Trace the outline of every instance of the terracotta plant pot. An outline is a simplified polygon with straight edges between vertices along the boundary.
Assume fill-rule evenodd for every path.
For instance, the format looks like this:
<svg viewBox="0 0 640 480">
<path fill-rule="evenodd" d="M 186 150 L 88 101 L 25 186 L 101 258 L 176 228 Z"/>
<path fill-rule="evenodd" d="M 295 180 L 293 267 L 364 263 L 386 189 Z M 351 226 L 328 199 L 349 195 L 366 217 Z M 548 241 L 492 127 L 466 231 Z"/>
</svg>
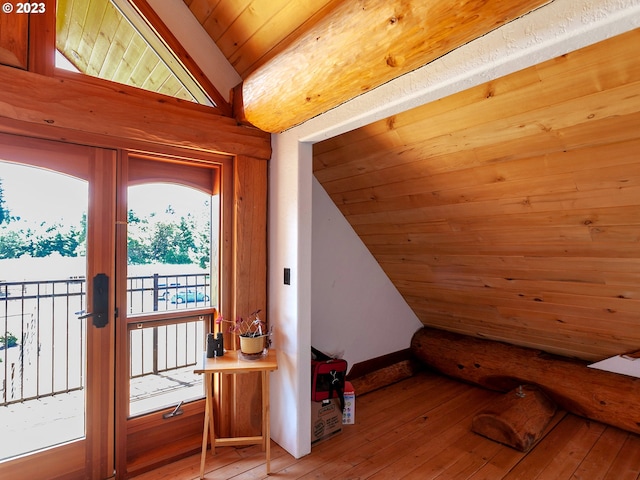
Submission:
<svg viewBox="0 0 640 480">
<path fill-rule="evenodd" d="M 262 352 L 264 348 L 266 334 L 261 336 L 252 337 L 248 336 L 240 336 L 240 348 L 242 353 L 249 355 L 254 355 Z"/>
</svg>

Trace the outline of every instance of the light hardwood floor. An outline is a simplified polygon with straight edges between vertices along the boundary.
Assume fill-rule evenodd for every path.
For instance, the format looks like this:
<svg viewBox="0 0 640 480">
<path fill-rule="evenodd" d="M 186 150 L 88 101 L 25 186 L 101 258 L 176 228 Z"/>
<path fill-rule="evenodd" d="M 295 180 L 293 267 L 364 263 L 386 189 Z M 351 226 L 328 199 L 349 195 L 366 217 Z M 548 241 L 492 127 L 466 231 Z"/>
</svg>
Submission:
<svg viewBox="0 0 640 480">
<path fill-rule="evenodd" d="M 515 480 L 533 479 L 544 480 L 580 479 L 587 480 L 636 480 L 640 478 L 640 436 L 560 411 L 548 427 L 544 438 L 526 455 L 475 434 L 470 431 L 472 417 L 501 395 L 427 372 L 422 372 L 412 378 L 356 398 L 356 425 L 345 425 L 342 433 L 313 447 L 311 454 L 297 460 L 272 441 L 271 477 L 265 474 L 264 454 L 258 446 L 217 448 L 215 456 L 208 454 L 206 478 L 243 480 L 266 479 L 405 479 L 428 480 L 432 479 Z M 136 477 L 136 480 L 157 480 L 161 479 L 190 480 L 198 478 L 200 456 L 196 455 Z"/>
</svg>

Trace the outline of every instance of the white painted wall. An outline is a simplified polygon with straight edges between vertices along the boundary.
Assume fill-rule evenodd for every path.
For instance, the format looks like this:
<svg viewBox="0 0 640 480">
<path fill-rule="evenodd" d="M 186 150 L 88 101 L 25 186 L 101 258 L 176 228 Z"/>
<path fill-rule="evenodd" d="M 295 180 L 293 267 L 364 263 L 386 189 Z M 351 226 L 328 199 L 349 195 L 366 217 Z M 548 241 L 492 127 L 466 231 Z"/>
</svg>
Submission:
<svg viewBox="0 0 640 480">
<path fill-rule="evenodd" d="M 311 314 L 311 344 L 325 353 L 346 359 L 350 368 L 356 363 L 408 348 L 413 333 L 423 325 L 408 305 L 318 181 L 313 177 L 312 185 Z"/>
<path fill-rule="evenodd" d="M 312 173 L 312 144 L 397 113 L 457 92 L 630 30 L 640 26 L 640 0 L 557 0 L 496 30 L 415 71 L 388 83 L 282 134 L 273 136 L 273 154 L 270 166 L 269 202 L 269 319 L 275 325 L 274 346 L 280 349 L 279 370 L 273 374 L 271 386 L 272 439 L 297 458 L 310 452 L 310 379 L 309 356 L 312 334 L 319 347 L 326 344 L 318 337 L 321 327 L 336 332 L 336 315 L 315 315 L 331 303 L 331 312 L 353 312 L 353 302 L 365 295 L 359 284 L 347 281 L 345 276 L 327 265 L 341 256 L 340 251 L 322 252 L 327 246 L 319 243 L 328 239 L 345 250 L 360 255 L 359 239 L 344 229 L 324 202 L 322 194 L 315 189 Z M 380 333 L 373 341 L 377 348 L 388 342 L 398 345 L 408 345 L 408 328 L 399 329 L 391 340 L 383 319 L 370 322 L 371 331 Z M 340 349 L 344 348 L 346 356 L 358 362 L 363 351 L 355 347 L 354 333 L 357 328 L 345 327 L 340 330 Z M 361 262 L 351 262 L 348 275 L 361 278 L 367 275 L 376 284 L 385 282 L 370 271 L 367 259 L 360 258 Z M 379 288 L 375 294 L 382 301 L 396 302 L 397 290 Z M 283 267 L 292 268 L 292 285 L 283 285 Z M 335 281 L 341 288 L 331 288 Z"/>
<path fill-rule="evenodd" d="M 270 323 L 274 326 L 273 347 L 278 349 L 279 370 L 271 374 L 271 437 L 279 444 L 297 458 L 309 453 L 311 436 L 310 401 L 310 347 L 311 341 L 309 315 L 311 292 L 311 208 L 312 204 L 310 182 L 312 173 L 310 162 L 299 162 L 298 158 L 311 158 L 311 145 L 298 142 L 296 136 L 285 134 L 272 136 L 273 154 L 269 169 L 269 271 L 268 283 L 269 297 L 268 316 Z M 291 285 L 283 285 L 284 268 L 291 268 Z M 300 442 L 305 437 L 309 442 Z"/>
</svg>

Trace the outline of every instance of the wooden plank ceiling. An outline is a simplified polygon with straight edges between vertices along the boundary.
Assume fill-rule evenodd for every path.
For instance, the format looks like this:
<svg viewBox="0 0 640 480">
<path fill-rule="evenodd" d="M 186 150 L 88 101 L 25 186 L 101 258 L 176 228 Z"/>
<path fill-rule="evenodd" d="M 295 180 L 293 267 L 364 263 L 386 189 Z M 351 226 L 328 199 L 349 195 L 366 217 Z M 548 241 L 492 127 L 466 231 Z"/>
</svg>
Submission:
<svg viewBox="0 0 640 480">
<path fill-rule="evenodd" d="M 110 0 L 57 0 L 56 47 L 78 70 L 89 75 L 190 101 L 196 101 L 193 94 L 188 91 L 181 81 Z"/>
<path fill-rule="evenodd" d="M 536 348 L 591 361 L 640 348 L 640 135 L 640 29 L 314 145 L 314 174 L 423 323 L 429 326 Z"/>
<path fill-rule="evenodd" d="M 245 117 L 252 124 L 268 132 L 280 132 L 303 122 L 386 82 L 411 71 L 496 28 L 545 4 L 549 0 L 515 0 L 508 2 L 497 0 L 426 0 L 420 1 L 392 0 L 318 0 L 310 2 L 306 0 L 184 0 L 196 18 L 244 80 L 241 90 Z"/>
<path fill-rule="evenodd" d="M 195 17 L 241 77 L 245 78 L 253 71 L 265 63 L 292 42 L 303 32 L 309 29 L 330 11 L 335 0 L 316 0 L 312 1 L 290 0 L 183 0 Z"/>
</svg>

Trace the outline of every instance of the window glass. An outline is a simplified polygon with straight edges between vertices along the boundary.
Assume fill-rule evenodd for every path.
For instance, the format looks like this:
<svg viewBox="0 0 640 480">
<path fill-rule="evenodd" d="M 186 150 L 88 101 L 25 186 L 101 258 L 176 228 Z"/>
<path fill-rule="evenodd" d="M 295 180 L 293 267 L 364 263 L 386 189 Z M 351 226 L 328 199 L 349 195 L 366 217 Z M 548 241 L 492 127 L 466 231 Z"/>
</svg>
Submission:
<svg viewBox="0 0 640 480">
<path fill-rule="evenodd" d="M 194 102 L 212 106 L 213 102 L 190 73 L 127 0 L 58 0 L 56 15 L 56 48 L 65 61 L 58 57 L 55 66 L 69 70 L 76 70 L 85 74 Z"/>
<path fill-rule="evenodd" d="M 190 187 L 165 183 L 145 183 L 128 187 L 128 227 L 127 308 L 129 317 L 145 316 L 145 320 L 130 328 L 129 342 L 130 366 L 130 412 L 131 416 L 175 405 L 179 402 L 201 397 L 203 393 L 202 377 L 193 373 L 194 367 L 201 358 L 208 315 L 181 316 L 162 323 L 149 320 L 148 314 L 173 311 L 177 313 L 217 306 L 218 287 L 217 282 L 217 231 L 212 230 L 212 225 L 218 225 L 219 209 L 218 197 Z"/>
<path fill-rule="evenodd" d="M 181 309 L 201 308 L 212 305 L 211 256 L 212 196 L 189 187 L 162 183 L 154 183 L 129 187 L 128 202 L 128 313 L 135 314 Z"/>
<path fill-rule="evenodd" d="M 81 438 L 85 435 L 86 321 L 76 318 L 86 307 L 86 238 L 88 195 L 88 182 L 57 172 L 0 160 L 0 426 L 0 460 L 24 454 Z"/>
</svg>

